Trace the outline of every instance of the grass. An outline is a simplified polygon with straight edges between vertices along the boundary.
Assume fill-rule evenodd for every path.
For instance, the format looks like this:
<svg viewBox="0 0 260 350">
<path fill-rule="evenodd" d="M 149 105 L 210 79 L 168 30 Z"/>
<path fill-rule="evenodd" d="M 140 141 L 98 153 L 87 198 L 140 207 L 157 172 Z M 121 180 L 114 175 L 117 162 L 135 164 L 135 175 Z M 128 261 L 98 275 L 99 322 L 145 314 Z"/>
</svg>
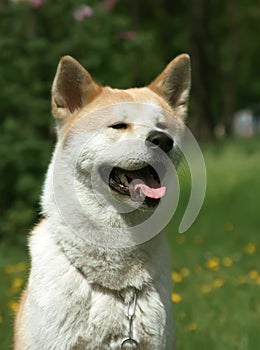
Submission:
<svg viewBox="0 0 260 350">
<path fill-rule="evenodd" d="M 12 348 L 13 324 L 15 312 L 17 309 L 20 293 L 26 282 L 28 274 L 28 258 L 24 247 L 19 248 L 8 245 L 3 242 L 0 246 L 0 276 L 1 280 L 0 287 L 0 338 L 1 350 L 8 350 Z"/>
<path fill-rule="evenodd" d="M 178 350 L 197 350 L 201 349 L 222 350 L 251 350 L 260 348 L 259 326 L 260 322 L 260 263 L 259 256 L 260 238 L 259 234 L 260 224 L 259 202 L 260 194 L 260 143 L 258 139 L 232 140 L 202 146 L 207 168 L 208 184 L 206 199 L 200 214 L 193 226 L 184 234 L 177 234 L 178 226 L 185 209 L 189 193 L 187 183 L 188 167 L 184 165 L 180 170 L 181 186 L 181 199 L 176 213 L 168 228 L 169 239 L 173 250 L 173 267 L 172 271 L 173 291 L 172 297 L 176 326 Z M 28 274 L 28 259 L 24 248 L 13 247 L 3 243 L 0 247 L 0 342 L 2 350 L 11 349 L 13 315 L 17 307 L 17 300 Z"/>
<path fill-rule="evenodd" d="M 208 184 L 206 199 L 200 214 L 193 226 L 183 235 L 176 234 L 179 222 L 184 211 L 187 200 L 187 187 L 184 182 L 184 194 L 177 213 L 169 227 L 169 235 L 173 249 L 173 291 L 174 309 L 178 339 L 178 350 L 194 349 L 231 350 L 252 350 L 260 347 L 259 325 L 260 321 L 260 281 L 259 238 L 260 220 L 259 210 L 260 184 L 259 178 L 260 170 L 260 143 L 258 139 L 227 141 L 211 145 L 204 145 L 203 150 L 207 168 Z M 186 166 L 183 172 L 188 172 Z"/>
</svg>

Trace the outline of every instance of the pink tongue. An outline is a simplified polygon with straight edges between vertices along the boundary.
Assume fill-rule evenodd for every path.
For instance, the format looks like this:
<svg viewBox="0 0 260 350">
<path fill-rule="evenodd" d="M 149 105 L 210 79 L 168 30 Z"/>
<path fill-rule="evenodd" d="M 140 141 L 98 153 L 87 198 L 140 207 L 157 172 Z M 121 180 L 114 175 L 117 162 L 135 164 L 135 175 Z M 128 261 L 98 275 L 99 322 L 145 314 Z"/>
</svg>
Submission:
<svg viewBox="0 0 260 350">
<path fill-rule="evenodd" d="M 150 198 L 157 199 L 161 198 L 165 195 L 166 191 L 166 187 L 165 186 L 161 186 L 157 188 L 154 188 L 150 187 L 143 183 L 138 183 L 134 185 L 134 191 L 138 191 L 139 188 L 145 196 Z"/>
<path fill-rule="evenodd" d="M 141 171 L 132 171 L 125 174 L 133 181 L 130 182 L 129 189 L 130 194 L 133 201 L 143 201 L 145 196 L 154 199 L 159 199 L 163 197 L 166 193 L 166 186 L 162 186 L 160 183 L 155 180 L 149 171 L 147 167 Z"/>
</svg>

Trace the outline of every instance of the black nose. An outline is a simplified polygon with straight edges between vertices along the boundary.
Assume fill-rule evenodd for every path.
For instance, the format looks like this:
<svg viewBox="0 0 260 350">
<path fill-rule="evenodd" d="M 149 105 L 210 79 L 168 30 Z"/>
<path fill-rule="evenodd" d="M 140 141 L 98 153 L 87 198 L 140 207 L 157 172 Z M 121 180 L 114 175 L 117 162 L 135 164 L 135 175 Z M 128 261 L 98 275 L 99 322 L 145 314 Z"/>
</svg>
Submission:
<svg viewBox="0 0 260 350">
<path fill-rule="evenodd" d="M 153 148 L 160 148 L 165 152 L 167 153 L 168 152 L 172 149 L 173 145 L 173 141 L 171 137 L 170 137 L 166 134 L 164 132 L 152 131 L 152 133 L 151 131 L 146 139 L 146 143 L 148 147 Z"/>
</svg>

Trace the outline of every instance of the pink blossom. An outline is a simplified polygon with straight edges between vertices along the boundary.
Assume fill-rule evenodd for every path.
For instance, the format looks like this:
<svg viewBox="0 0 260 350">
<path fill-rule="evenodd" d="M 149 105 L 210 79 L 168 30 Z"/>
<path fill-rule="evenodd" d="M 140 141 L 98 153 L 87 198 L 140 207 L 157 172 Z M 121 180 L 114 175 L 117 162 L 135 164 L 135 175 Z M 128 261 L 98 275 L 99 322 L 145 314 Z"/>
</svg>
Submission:
<svg viewBox="0 0 260 350">
<path fill-rule="evenodd" d="M 119 33 L 119 38 L 123 40 L 129 41 L 133 41 L 137 39 L 138 33 L 135 31 L 127 31 Z"/>
<path fill-rule="evenodd" d="M 34 8 L 38 8 L 42 6 L 43 6 L 44 2 L 44 0 L 30 0 L 30 5 Z"/>
<path fill-rule="evenodd" d="M 102 5 L 102 9 L 106 12 L 108 12 L 112 10 L 113 10 L 113 9 L 118 1 L 119 0 L 105 0 Z"/>
<path fill-rule="evenodd" d="M 78 9 L 74 11 L 73 16 L 76 21 L 81 21 L 85 19 L 86 18 L 94 16 L 94 12 L 92 8 L 91 7 L 87 5 L 84 5 L 78 8 Z"/>
</svg>

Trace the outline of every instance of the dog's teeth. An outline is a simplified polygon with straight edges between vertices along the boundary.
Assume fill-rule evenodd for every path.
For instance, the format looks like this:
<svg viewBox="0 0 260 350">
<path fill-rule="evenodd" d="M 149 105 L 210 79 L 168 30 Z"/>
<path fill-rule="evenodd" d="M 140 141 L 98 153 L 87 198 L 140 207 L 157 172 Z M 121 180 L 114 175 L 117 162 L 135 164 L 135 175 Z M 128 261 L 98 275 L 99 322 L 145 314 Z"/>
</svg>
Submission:
<svg viewBox="0 0 260 350">
<path fill-rule="evenodd" d="M 123 185 L 128 186 L 128 181 L 125 175 L 122 173 L 120 176 L 120 180 Z"/>
</svg>

